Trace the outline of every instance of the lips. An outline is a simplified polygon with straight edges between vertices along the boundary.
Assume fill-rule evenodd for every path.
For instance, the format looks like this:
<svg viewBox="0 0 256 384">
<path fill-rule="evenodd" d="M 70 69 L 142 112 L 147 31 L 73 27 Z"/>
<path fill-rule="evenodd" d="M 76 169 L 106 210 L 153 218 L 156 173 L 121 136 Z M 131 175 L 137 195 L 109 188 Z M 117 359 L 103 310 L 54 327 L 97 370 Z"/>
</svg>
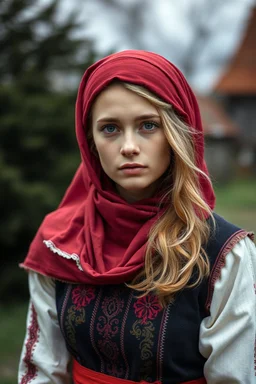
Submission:
<svg viewBox="0 0 256 384">
<path fill-rule="evenodd" d="M 147 168 L 141 164 L 135 163 L 125 163 L 127 164 L 123 164 L 119 169 L 126 169 L 141 168 Z"/>
</svg>

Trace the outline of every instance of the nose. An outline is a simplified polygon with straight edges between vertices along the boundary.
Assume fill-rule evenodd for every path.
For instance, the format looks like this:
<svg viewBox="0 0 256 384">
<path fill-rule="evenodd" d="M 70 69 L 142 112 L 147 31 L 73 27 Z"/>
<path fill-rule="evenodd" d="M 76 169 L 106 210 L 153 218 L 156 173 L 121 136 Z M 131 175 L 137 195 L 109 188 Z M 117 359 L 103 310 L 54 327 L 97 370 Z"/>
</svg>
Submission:
<svg viewBox="0 0 256 384">
<path fill-rule="evenodd" d="M 138 143 L 136 139 L 134 134 L 128 134 L 124 136 L 122 145 L 121 146 L 120 153 L 124 156 L 132 157 L 131 156 L 141 153 L 140 152 L 140 148 Z"/>
</svg>

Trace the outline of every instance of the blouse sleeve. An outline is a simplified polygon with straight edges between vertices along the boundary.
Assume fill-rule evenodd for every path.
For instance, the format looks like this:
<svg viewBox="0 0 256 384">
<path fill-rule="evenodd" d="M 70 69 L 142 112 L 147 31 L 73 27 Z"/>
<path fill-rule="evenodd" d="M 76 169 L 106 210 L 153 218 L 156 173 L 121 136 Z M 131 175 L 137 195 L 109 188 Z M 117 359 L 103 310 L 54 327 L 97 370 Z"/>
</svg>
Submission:
<svg viewBox="0 0 256 384">
<path fill-rule="evenodd" d="M 59 327 L 55 299 L 55 282 L 50 278 L 38 274 L 34 272 L 29 272 L 29 278 L 30 300 L 27 321 L 26 333 L 21 355 L 18 374 L 18 383 L 21 384 L 33 383 L 38 384 L 67 384 L 71 383 L 70 363 L 71 359 L 66 347 L 65 342 Z"/>
<path fill-rule="evenodd" d="M 204 373 L 208 384 L 256 384 L 256 375 L 255 344 L 256 322 L 255 278 L 256 274 L 256 253 L 254 244 L 249 238 L 245 238 L 235 245 L 231 252 L 229 252 L 226 258 L 226 263 L 222 270 L 219 278 L 215 283 L 213 296 L 210 311 L 210 316 L 205 318 L 201 323 L 199 345 L 199 349 L 201 353 L 207 360 L 205 364 Z"/>
</svg>

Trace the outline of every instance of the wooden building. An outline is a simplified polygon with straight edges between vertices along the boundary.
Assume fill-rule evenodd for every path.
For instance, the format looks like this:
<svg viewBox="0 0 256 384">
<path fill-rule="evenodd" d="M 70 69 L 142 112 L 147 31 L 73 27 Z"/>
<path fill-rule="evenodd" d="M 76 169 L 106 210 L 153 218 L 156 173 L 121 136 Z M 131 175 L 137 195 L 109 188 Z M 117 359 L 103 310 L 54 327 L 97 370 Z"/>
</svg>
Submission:
<svg viewBox="0 0 256 384">
<path fill-rule="evenodd" d="M 218 180 L 227 180 L 235 168 L 241 168 L 254 173 L 256 176 L 256 7 L 254 7 L 243 38 L 239 48 L 229 64 L 225 72 L 215 87 L 214 94 L 217 98 L 199 97 L 199 101 L 204 127 L 206 142 L 206 159 L 211 175 Z"/>
</svg>

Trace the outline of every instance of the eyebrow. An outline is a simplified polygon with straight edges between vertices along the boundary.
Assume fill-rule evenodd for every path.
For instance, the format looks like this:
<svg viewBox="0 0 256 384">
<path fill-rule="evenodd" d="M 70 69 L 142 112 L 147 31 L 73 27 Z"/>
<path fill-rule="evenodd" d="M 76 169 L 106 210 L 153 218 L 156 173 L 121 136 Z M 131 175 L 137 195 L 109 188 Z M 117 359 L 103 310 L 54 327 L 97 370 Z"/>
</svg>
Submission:
<svg viewBox="0 0 256 384">
<path fill-rule="evenodd" d="M 136 121 L 144 120 L 145 119 L 156 118 L 160 120 L 160 116 L 156 114 L 144 114 L 136 117 L 135 120 Z M 118 122 L 121 120 L 115 117 L 103 117 L 99 119 L 98 118 L 97 123 L 104 122 Z"/>
</svg>

